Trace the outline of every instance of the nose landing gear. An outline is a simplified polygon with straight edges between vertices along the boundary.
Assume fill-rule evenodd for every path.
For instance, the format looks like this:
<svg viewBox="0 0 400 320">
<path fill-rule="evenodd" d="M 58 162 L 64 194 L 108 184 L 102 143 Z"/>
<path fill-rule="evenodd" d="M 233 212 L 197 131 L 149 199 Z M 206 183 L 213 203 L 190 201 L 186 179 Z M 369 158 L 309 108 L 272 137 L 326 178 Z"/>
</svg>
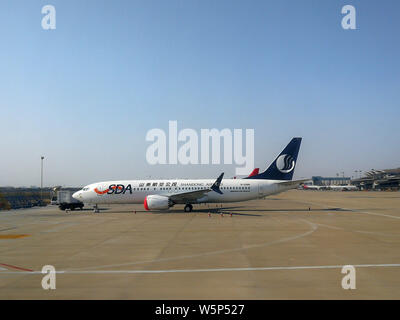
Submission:
<svg viewBox="0 0 400 320">
<path fill-rule="evenodd" d="M 187 212 L 192 212 L 193 208 L 194 207 L 190 204 L 186 204 L 184 208 L 184 211 Z"/>
</svg>

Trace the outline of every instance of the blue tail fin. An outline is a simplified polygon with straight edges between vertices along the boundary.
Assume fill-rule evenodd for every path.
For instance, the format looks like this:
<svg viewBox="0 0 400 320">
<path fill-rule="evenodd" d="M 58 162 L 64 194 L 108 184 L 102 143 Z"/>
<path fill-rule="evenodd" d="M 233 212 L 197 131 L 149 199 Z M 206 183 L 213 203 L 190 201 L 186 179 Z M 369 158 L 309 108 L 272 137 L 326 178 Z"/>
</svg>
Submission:
<svg viewBox="0 0 400 320">
<path fill-rule="evenodd" d="M 298 137 L 294 137 L 290 142 L 274 161 L 268 168 L 268 169 L 261 173 L 260 174 L 245 178 L 246 179 L 259 179 L 282 180 L 292 180 L 293 175 L 302 138 Z"/>
</svg>

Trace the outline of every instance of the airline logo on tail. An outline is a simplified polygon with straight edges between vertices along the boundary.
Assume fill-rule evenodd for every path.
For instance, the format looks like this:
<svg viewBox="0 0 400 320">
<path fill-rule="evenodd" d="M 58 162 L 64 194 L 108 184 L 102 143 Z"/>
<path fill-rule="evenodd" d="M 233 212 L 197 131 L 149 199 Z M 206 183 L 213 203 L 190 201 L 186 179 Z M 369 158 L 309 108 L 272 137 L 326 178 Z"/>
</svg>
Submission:
<svg viewBox="0 0 400 320">
<path fill-rule="evenodd" d="M 280 156 L 279 156 L 276 161 L 276 166 L 279 171 L 283 173 L 288 173 L 292 171 L 295 167 L 295 162 L 292 156 L 288 154 L 284 154 Z"/>
</svg>

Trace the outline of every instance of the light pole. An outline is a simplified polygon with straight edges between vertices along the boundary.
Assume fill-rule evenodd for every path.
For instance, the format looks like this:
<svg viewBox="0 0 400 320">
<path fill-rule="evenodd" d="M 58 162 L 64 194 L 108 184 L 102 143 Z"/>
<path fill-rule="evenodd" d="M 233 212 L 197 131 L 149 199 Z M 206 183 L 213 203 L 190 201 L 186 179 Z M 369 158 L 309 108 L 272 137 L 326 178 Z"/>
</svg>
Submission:
<svg viewBox="0 0 400 320">
<path fill-rule="evenodd" d="M 41 185 L 40 194 L 41 204 L 43 201 L 42 195 L 43 181 L 43 164 L 44 156 L 41 156 Z"/>
</svg>

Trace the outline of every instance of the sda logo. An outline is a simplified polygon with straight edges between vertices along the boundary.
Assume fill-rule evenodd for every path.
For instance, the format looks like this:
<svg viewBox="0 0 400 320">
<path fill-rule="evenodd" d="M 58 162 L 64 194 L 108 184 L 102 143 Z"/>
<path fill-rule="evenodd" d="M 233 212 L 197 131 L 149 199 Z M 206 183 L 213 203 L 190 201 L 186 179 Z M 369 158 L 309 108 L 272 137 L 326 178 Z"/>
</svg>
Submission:
<svg viewBox="0 0 400 320">
<path fill-rule="evenodd" d="M 120 184 L 117 185 L 113 184 L 111 186 L 110 184 L 107 194 L 125 194 L 127 190 L 128 191 L 132 194 L 132 189 L 131 184 L 130 184 L 125 187 L 124 185 Z"/>
<path fill-rule="evenodd" d="M 94 190 L 98 195 L 109 194 L 125 194 L 128 190 L 131 195 L 132 193 L 132 189 L 131 184 L 129 184 L 125 187 L 124 185 L 120 184 L 117 185 L 113 184 L 108 187 L 108 188 L 104 190 L 100 190 L 97 188 L 94 189 Z"/>
<path fill-rule="evenodd" d="M 277 160 L 276 161 L 276 166 L 279 171 L 283 173 L 287 173 L 291 172 L 294 168 L 295 166 L 295 162 L 292 156 L 287 154 L 282 154 L 284 155 L 279 156 Z"/>
</svg>

